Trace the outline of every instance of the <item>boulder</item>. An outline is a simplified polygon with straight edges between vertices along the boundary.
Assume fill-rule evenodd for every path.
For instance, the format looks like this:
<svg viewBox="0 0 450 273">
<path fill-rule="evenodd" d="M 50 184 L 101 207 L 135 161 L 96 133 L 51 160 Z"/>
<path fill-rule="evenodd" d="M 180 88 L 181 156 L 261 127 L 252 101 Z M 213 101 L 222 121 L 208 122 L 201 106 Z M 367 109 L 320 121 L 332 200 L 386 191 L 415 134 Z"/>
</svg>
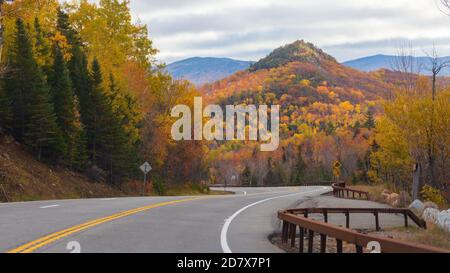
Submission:
<svg viewBox="0 0 450 273">
<path fill-rule="evenodd" d="M 434 208 L 429 208 L 425 209 L 422 215 L 422 217 L 425 221 L 435 223 L 437 223 L 440 212 L 440 211 Z"/>
<path fill-rule="evenodd" d="M 387 199 L 387 203 L 392 206 L 394 207 L 398 207 L 399 205 L 400 195 L 395 193 L 393 193 L 389 195 Z"/>
<path fill-rule="evenodd" d="M 393 192 L 391 192 L 386 189 L 384 190 L 383 191 L 381 195 L 384 201 L 387 202 L 389 197 L 392 193 Z"/>
<path fill-rule="evenodd" d="M 417 215 L 421 216 L 423 212 L 424 208 L 424 204 L 419 200 L 416 200 L 410 204 L 408 208 L 411 210 Z"/>
<path fill-rule="evenodd" d="M 438 210 L 439 210 L 439 207 L 434 203 L 430 201 L 426 201 L 428 202 L 425 202 L 422 209 L 421 213 L 422 215 L 424 211 L 428 208 L 432 208 Z"/>
<path fill-rule="evenodd" d="M 448 232 L 450 232 L 450 211 L 443 211 L 439 213 L 437 218 L 437 222 L 436 224 L 441 228 Z"/>
</svg>

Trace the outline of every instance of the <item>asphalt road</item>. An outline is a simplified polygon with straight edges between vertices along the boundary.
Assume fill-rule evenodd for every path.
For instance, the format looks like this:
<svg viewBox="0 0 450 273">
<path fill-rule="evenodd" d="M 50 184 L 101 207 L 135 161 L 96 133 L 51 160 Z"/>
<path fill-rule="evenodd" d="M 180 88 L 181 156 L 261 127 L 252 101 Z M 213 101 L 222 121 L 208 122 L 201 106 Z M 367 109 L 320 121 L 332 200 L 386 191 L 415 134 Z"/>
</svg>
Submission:
<svg viewBox="0 0 450 273">
<path fill-rule="evenodd" d="M 212 253 L 233 252 L 237 253 L 260 252 L 272 253 L 281 251 L 269 242 L 267 236 L 280 229 L 276 214 L 278 210 L 296 206 L 302 199 L 322 194 L 332 189 L 325 187 L 302 187 L 300 188 L 235 188 L 236 195 L 189 197 L 159 197 L 123 198 L 48 201 L 0 204 L 0 252 L 36 252 L 67 253 L 80 247 L 82 253 L 96 253 L 100 252 L 113 253 Z"/>
</svg>

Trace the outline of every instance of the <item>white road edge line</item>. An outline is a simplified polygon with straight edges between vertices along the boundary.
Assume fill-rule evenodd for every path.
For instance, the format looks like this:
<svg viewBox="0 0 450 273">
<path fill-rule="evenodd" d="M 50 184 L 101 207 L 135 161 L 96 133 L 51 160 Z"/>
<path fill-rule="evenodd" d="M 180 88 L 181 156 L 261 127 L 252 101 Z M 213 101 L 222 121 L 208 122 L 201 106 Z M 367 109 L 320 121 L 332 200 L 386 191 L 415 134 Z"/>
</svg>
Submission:
<svg viewBox="0 0 450 273">
<path fill-rule="evenodd" d="M 57 207 L 61 206 L 59 205 L 55 204 L 57 205 L 53 205 L 43 206 L 39 208 L 44 209 Z"/>
<path fill-rule="evenodd" d="M 221 232 L 220 241 L 223 253 L 232 253 L 227 241 L 227 234 L 229 227 L 234 219 L 240 214 L 246 210 L 252 207 L 272 200 L 284 198 L 296 195 L 301 195 L 306 194 L 313 193 L 326 190 L 327 189 L 329 189 L 329 187 L 322 187 L 321 189 L 305 192 L 299 192 L 291 194 L 280 196 L 265 199 L 251 204 L 242 208 L 235 213 L 225 221 L 225 223 L 222 228 Z"/>
<path fill-rule="evenodd" d="M 101 199 L 101 201 L 109 201 L 117 199 L 115 198 L 103 198 L 105 199 Z"/>
</svg>

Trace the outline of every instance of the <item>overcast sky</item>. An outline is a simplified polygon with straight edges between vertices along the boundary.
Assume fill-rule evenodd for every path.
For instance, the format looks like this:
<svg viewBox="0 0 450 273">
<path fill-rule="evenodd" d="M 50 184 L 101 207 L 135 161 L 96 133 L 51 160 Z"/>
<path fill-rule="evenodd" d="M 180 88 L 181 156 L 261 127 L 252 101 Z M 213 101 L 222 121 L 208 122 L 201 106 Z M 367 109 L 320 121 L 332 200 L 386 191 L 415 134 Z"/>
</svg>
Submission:
<svg viewBox="0 0 450 273">
<path fill-rule="evenodd" d="M 423 55 L 423 51 L 432 48 L 434 43 L 440 55 L 450 55 L 450 18 L 440 11 L 437 4 L 438 0 L 372 0 L 368 1 L 346 0 L 131 0 L 131 7 L 135 19 L 139 19 L 148 25 L 151 39 L 160 51 L 158 57 L 161 61 L 169 63 L 186 57 L 201 56 L 228 57 L 246 60 L 257 60 L 266 55 L 275 48 L 298 39 L 304 39 L 317 45 L 341 61 L 376 54 L 395 54 L 399 45 L 408 39 L 415 46 L 417 55 Z"/>
</svg>

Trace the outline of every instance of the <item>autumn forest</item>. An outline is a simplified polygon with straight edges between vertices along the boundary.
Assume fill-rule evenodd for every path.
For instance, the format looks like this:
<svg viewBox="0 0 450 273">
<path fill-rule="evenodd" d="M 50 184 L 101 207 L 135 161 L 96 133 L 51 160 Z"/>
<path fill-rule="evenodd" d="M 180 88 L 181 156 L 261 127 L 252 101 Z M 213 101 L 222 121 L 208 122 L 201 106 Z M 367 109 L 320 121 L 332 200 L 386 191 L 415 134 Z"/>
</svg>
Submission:
<svg viewBox="0 0 450 273">
<path fill-rule="evenodd" d="M 128 1 L 101 0 L 96 4 L 83 0 L 62 4 L 56 0 L 17 0 L 1 2 L 1 38 L 0 133 L 12 136 L 38 160 L 50 165 L 58 165 L 83 174 L 91 179 L 114 187 L 142 177 L 138 167 L 143 161 L 149 161 L 153 168 L 151 179 L 160 194 L 164 194 L 164 187 L 179 184 L 222 184 L 248 186 L 280 186 L 329 184 L 333 181 L 345 181 L 350 184 L 387 185 L 393 190 L 406 192 L 411 195 L 420 194 L 423 188 L 432 189 L 449 200 L 450 136 L 450 80 L 436 73 L 432 76 L 414 73 L 401 66 L 370 72 L 361 72 L 345 66 L 311 43 L 301 40 L 280 47 L 245 70 L 211 84 L 197 87 L 186 81 L 172 79 L 155 57 L 158 51 L 152 44 L 147 26 L 133 21 Z M 200 96 L 209 103 L 223 105 L 280 105 L 280 147 L 275 152 L 261 152 L 257 141 L 173 141 L 170 128 L 175 120 L 171 115 L 171 109 L 178 104 L 192 105 L 195 96 Z"/>
</svg>

